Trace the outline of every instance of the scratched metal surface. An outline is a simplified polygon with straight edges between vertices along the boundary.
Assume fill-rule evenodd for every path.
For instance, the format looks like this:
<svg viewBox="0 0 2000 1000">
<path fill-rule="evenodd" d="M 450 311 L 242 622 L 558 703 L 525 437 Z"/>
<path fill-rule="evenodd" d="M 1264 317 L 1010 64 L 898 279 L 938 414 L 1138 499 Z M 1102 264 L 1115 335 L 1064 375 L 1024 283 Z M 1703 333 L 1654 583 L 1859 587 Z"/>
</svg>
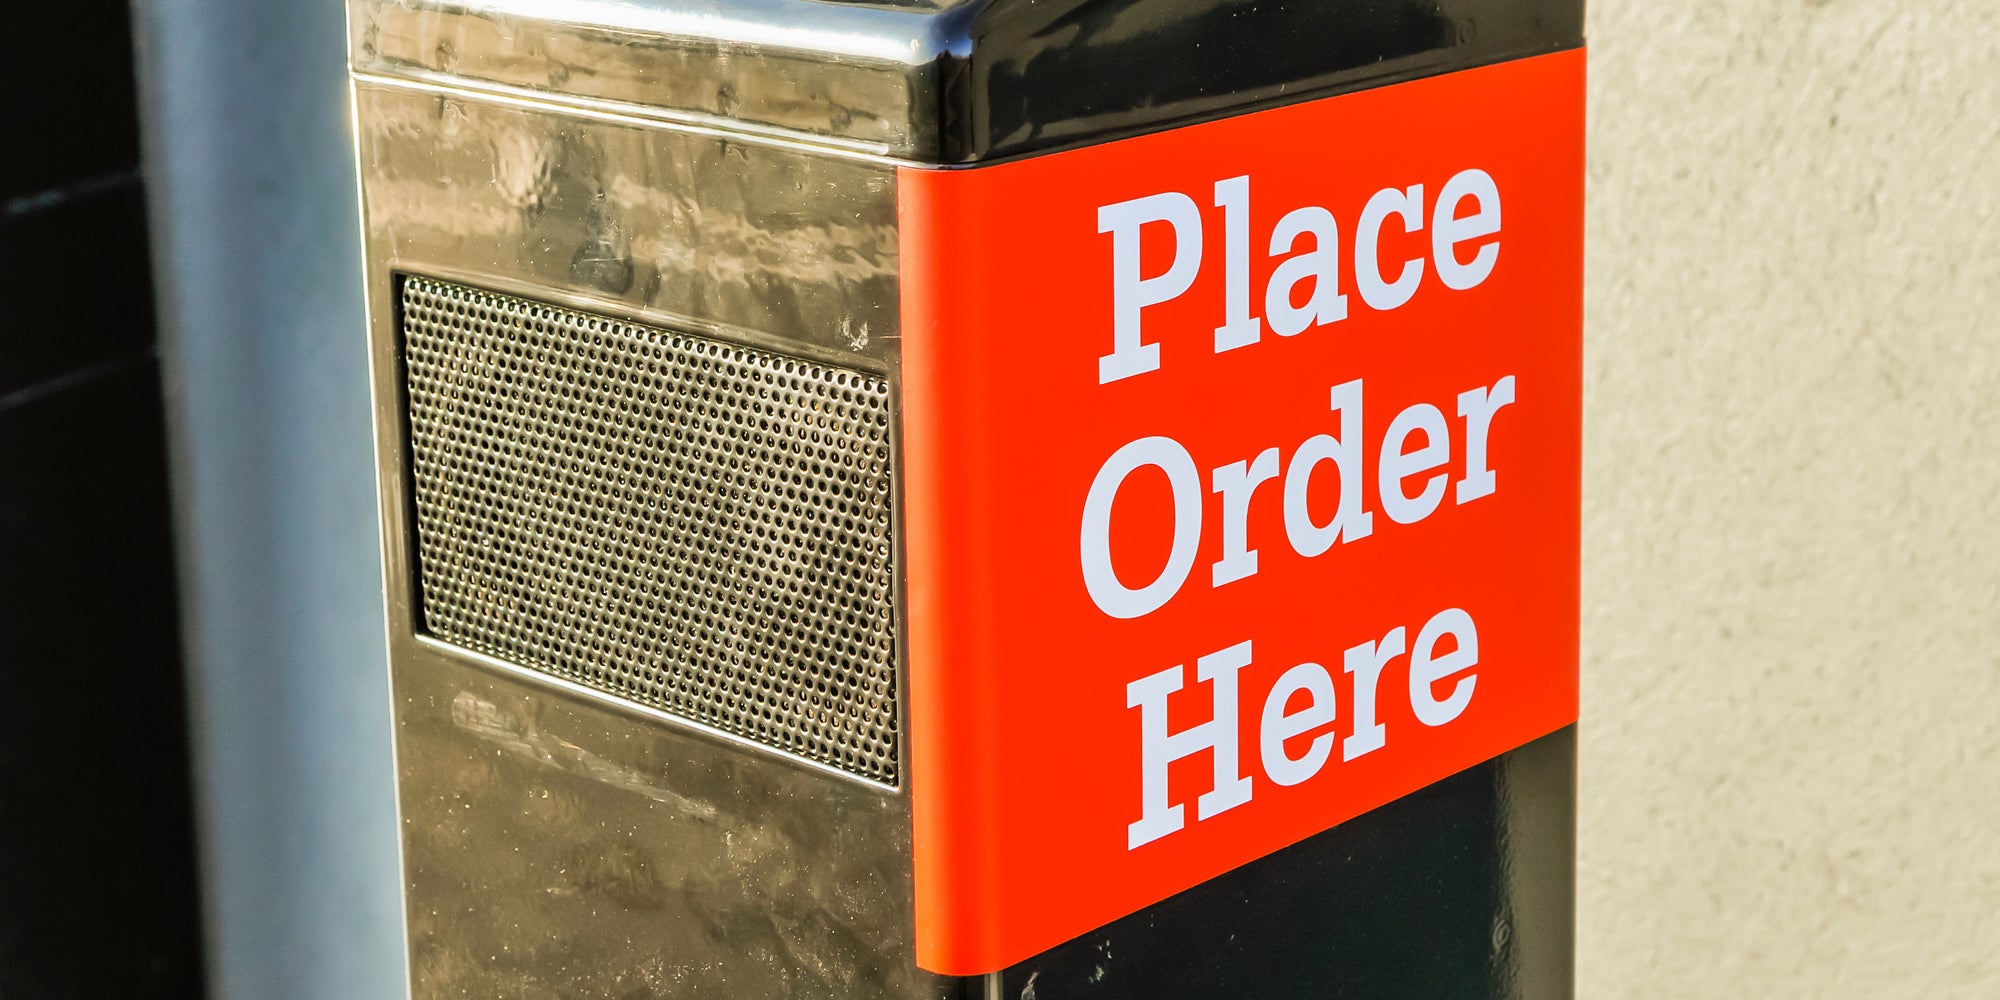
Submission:
<svg viewBox="0 0 2000 1000">
<path fill-rule="evenodd" d="M 550 6 L 529 0 L 409 3 L 405 0 L 353 0 L 349 6 L 350 51 L 356 71 L 464 84 L 528 95 L 548 95 L 669 116 L 680 122 L 796 136 L 857 151 L 896 155 L 929 145 L 935 117 L 925 113 L 933 53 L 925 50 L 940 5 L 919 0 L 900 4 L 801 3 L 796 0 L 736 0 L 732 3 L 631 3 L 620 0 L 581 0 L 560 5 L 560 17 L 550 17 Z"/>
<path fill-rule="evenodd" d="M 442 278 L 892 376 L 897 356 L 894 168 L 853 154 L 547 107 L 420 84 L 362 81 L 356 85 L 387 592 L 411 974 L 414 997 L 803 997 L 941 1000 L 962 986 L 915 969 L 907 797 L 902 792 L 556 679 L 419 638 L 395 277 L 402 272 Z"/>
<path fill-rule="evenodd" d="M 1199 3 L 1152 0 L 568 0 L 350 0 L 350 49 L 357 71 L 622 108 L 675 121 L 776 134 L 923 163 L 973 163 L 1044 152 L 1581 44 L 1583 7 L 1579 0 L 1205 0 Z"/>
<path fill-rule="evenodd" d="M 395 643 L 398 752 L 413 989 L 415 997 L 628 998 L 700 997 L 919 1000 L 958 997 L 959 983 L 922 974 L 912 964 L 906 800 L 871 786 L 773 762 L 750 750 L 647 721 L 412 641 Z"/>
<path fill-rule="evenodd" d="M 785 144 L 574 114 L 447 89 L 364 82 L 356 86 L 371 301 L 386 309 L 389 271 L 406 268 L 541 298 L 550 297 L 883 371 L 897 355 L 897 255 L 894 169 L 881 163 Z"/>
</svg>

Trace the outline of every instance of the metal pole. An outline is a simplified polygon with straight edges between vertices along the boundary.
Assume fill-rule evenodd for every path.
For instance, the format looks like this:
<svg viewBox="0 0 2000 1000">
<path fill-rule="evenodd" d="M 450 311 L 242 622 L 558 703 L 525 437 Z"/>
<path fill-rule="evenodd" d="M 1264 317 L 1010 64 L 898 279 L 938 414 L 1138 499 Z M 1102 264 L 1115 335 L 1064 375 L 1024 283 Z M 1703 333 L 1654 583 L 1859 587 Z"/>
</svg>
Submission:
<svg viewBox="0 0 2000 1000">
<path fill-rule="evenodd" d="M 214 996 L 235 1000 L 394 997 L 404 995 L 403 947 L 371 439 L 342 7 L 337 3 L 271 4 L 255 0 L 159 0 L 135 3 L 169 428 L 192 706 L 209 957 Z"/>
</svg>

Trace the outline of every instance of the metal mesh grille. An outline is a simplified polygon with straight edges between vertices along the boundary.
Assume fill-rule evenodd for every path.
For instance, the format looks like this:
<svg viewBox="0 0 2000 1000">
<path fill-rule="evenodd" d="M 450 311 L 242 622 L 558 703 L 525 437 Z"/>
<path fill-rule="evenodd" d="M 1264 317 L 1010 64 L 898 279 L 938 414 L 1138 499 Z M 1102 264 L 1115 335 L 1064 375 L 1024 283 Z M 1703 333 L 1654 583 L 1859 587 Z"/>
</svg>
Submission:
<svg viewBox="0 0 2000 1000">
<path fill-rule="evenodd" d="M 886 383 L 877 377 L 429 279 L 407 277 L 401 294 L 423 622 L 433 636 L 878 780 L 897 780 L 889 400 Z"/>
</svg>

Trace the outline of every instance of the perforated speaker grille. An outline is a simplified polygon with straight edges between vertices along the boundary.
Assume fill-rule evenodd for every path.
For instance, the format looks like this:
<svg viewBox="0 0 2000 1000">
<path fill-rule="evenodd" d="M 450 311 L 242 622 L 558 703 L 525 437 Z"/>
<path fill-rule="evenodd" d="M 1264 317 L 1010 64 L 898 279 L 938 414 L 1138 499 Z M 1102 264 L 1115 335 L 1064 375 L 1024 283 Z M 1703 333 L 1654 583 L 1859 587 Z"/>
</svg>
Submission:
<svg viewBox="0 0 2000 1000">
<path fill-rule="evenodd" d="M 441 640 L 660 709 L 872 779 L 898 780 L 889 393 L 879 377 L 412 275 L 402 280 L 401 301 L 422 625 Z"/>
</svg>

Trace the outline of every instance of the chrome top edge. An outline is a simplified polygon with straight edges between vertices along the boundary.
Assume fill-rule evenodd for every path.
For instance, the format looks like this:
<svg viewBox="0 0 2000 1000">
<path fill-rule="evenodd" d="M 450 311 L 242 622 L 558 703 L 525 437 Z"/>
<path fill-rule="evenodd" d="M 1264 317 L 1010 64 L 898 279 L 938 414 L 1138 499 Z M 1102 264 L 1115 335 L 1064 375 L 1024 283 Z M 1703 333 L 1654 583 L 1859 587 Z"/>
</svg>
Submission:
<svg viewBox="0 0 2000 1000">
<path fill-rule="evenodd" d="M 429 93 L 441 98 L 483 102 L 525 110 L 632 126 L 664 128 L 743 143 L 890 166 L 911 162 L 908 155 L 895 156 L 887 145 L 798 132 L 742 121 L 606 100 L 539 93 L 529 89 L 482 82 L 472 82 L 428 72 L 415 72 L 392 76 L 352 70 L 349 78 L 356 84 L 372 88 Z"/>
<path fill-rule="evenodd" d="M 553 102 L 617 108 L 661 120 L 715 125 L 892 157 L 916 157 L 935 146 L 934 64 L 950 46 L 949 14 L 964 1 L 907 0 L 874 4 L 787 0 L 351 0 L 350 5 L 350 66 L 360 75 L 541 97 Z"/>
<path fill-rule="evenodd" d="M 630 36 L 655 36 L 727 44 L 749 50 L 789 50 L 835 58 L 921 64 L 936 57 L 919 26 L 963 0 L 907 0 L 885 3 L 847 2 L 840 0 L 433 0 L 429 2 L 391 1 L 403 9 L 466 13 L 521 24 L 532 21 L 616 32 Z"/>
<path fill-rule="evenodd" d="M 351 65 L 356 73 L 534 95 L 566 106 L 597 102 L 652 111 L 638 117 L 706 123 L 868 152 L 929 166 L 966 165 L 1049 152 L 1581 45 L 1583 4 L 1573 0 L 1032 0 L 349 0 Z"/>
</svg>

